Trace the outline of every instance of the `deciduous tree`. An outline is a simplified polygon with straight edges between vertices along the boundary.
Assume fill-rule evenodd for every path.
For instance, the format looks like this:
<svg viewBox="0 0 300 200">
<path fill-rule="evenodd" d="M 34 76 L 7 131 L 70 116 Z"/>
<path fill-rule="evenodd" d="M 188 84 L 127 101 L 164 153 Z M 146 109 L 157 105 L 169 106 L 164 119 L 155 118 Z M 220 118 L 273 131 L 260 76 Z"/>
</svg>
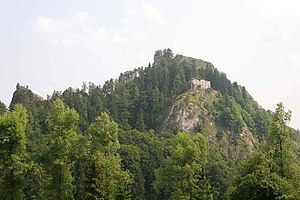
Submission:
<svg viewBox="0 0 300 200">
<path fill-rule="evenodd" d="M 18 200 L 24 198 L 24 194 L 23 189 L 25 185 L 25 174 L 29 167 L 28 162 L 28 155 L 26 149 L 27 137 L 26 139 L 25 133 L 27 122 L 27 117 L 25 108 L 18 104 L 16 104 L 12 112 L 6 112 L 4 115 L 0 116 L 0 198 L 4 200 Z"/>
</svg>

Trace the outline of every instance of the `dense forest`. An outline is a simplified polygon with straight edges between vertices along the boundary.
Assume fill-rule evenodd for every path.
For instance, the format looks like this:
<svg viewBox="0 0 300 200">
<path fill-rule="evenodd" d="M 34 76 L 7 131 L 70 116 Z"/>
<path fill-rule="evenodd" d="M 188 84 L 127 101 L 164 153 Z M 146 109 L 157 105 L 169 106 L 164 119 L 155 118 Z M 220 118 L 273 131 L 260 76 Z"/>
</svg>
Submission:
<svg viewBox="0 0 300 200">
<path fill-rule="evenodd" d="M 300 132 L 289 127 L 288 123 L 291 118 L 291 111 L 285 111 L 283 103 L 278 103 L 275 112 L 264 110 L 251 96 L 244 87 L 235 82 L 231 83 L 224 73 L 219 71 L 209 62 L 180 55 L 174 56 L 170 49 L 155 51 L 154 63 L 121 74 L 117 79 L 110 79 L 101 86 L 90 83 L 83 83 L 80 89 L 69 88 L 64 91 L 56 91 L 45 99 L 32 92 L 28 87 L 17 84 L 12 100 L 8 108 L 0 101 L 0 199 L 8 200 L 29 199 L 51 199 L 55 200 L 80 199 L 162 199 L 186 200 L 191 199 L 214 199 L 218 200 L 233 199 L 241 200 L 246 199 L 300 199 Z M 194 113 L 197 124 L 187 131 L 179 124 L 169 122 L 170 110 L 175 107 L 181 112 L 173 114 L 182 116 L 180 107 L 189 107 Z M 191 82 L 193 78 L 211 81 L 211 88 L 195 92 L 191 90 Z"/>
</svg>

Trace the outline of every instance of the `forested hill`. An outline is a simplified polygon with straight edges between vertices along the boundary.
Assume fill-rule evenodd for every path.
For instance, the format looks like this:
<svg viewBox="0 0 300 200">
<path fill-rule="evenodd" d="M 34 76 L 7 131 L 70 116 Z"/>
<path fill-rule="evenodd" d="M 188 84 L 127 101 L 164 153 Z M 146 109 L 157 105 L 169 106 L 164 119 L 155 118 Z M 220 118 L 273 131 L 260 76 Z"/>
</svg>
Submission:
<svg viewBox="0 0 300 200">
<path fill-rule="evenodd" d="M 64 91 L 56 91 L 45 100 L 26 87 L 17 85 L 8 111 L 0 101 L 0 129 L 1 133 L 0 164 L 0 199 L 7 199 L 165 199 L 245 199 L 256 194 L 255 199 L 298 199 L 300 171 L 296 169 L 299 162 L 299 143 L 300 133 L 286 125 L 290 118 L 290 113 L 284 111 L 283 105 L 279 103 L 276 112 L 266 111 L 254 100 L 244 87 L 235 82 L 231 83 L 224 73 L 219 71 L 209 62 L 180 55 L 174 56 L 170 49 L 155 51 L 153 64 L 122 73 L 117 79 L 111 79 L 99 86 L 92 83 L 83 83 L 80 89 L 70 87 Z M 191 90 L 191 79 L 203 79 L 211 82 L 211 88 L 205 89 Z"/>
<path fill-rule="evenodd" d="M 54 92 L 48 100 L 52 100 L 59 98 L 68 106 L 75 109 L 80 116 L 80 120 L 79 124 L 81 131 L 84 131 L 87 127 L 100 113 L 104 111 L 108 112 L 123 129 L 135 129 L 142 131 L 153 129 L 157 131 L 165 119 L 167 110 L 178 96 L 185 92 L 190 90 L 190 82 L 192 78 L 210 80 L 212 89 L 219 92 L 220 102 L 215 102 L 217 112 L 214 117 L 218 118 L 225 128 L 230 128 L 231 125 L 238 127 L 242 127 L 246 124 L 252 131 L 260 137 L 266 135 L 271 115 L 259 106 L 248 93 L 244 87 L 239 86 L 236 82 L 231 83 L 223 72 L 219 72 L 211 63 L 178 55 L 174 57 L 171 49 L 160 51 L 156 51 L 154 58 L 154 64 L 149 64 L 146 68 L 141 67 L 127 72 L 121 73 L 117 79 L 111 79 L 105 82 L 104 86 L 98 86 L 92 83 L 86 84 L 84 82 L 81 89 L 69 88 L 62 92 Z M 10 106 L 11 109 L 15 103 L 21 103 L 27 105 L 34 104 L 38 99 L 32 96 L 31 92 L 26 93 L 26 89 L 22 87 L 17 87 L 12 99 Z M 223 107 L 229 107 L 230 109 L 223 113 Z M 231 122 L 231 115 L 238 120 Z"/>
</svg>

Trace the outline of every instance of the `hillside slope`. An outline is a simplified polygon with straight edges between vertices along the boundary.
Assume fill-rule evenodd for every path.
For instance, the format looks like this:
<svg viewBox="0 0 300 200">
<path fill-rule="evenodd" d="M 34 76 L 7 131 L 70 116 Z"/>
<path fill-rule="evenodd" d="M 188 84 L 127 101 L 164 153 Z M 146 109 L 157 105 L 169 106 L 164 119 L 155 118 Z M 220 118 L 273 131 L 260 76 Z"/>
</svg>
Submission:
<svg viewBox="0 0 300 200">
<path fill-rule="evenodd" d="M 89 124 L 103 111 L 107 111 L 124 130 L 136 129 L 140 131 L 153 130 L 157 131 L 182 130 L 194 133 L 199 132 L 206 135 L 208 139 L 221 144 L 223 139 L 227 137 L 227 143 L 233 144 L 244 143 L 252 148 L 256 146 L 257 141 L 262 140 L 267 136 L 271 118 L 271 113 L 265 110 L 258 105 L 244 87 L 230 81 L 223 72 L 219 72 L 212 64 L 203 60 L 179 55 L 174 56 L 170 49 L 156 51 L 154 57 L 154 63 L 145 68 L 141 67 L 121 74 L 117 79 L 111 79 L 102 86 L 98 86 L 92 83 L 84 83 L 81 89 L 69 88 L 62 92 L 54 92 L 49 100 L 44 101 L 25 87 L 18 86 L 11 103 L 10 107 L 17 103 L 21 103 L 34 113 L 39 107 L 43 108 L 49 106 L 46 102 L 60 98 L 70 107 L 75 109 L 79 114 L 80 118 L 79 123 L 80 131 L 85 132 Z M 192 78 L 209 80 L 211 84 L 211 89 L 207 91 L 193 92 L 189 90 Z M 42 130 L 46 130 L 45 123 L 36 120 L 33 124 L 40 124 Z M 42 114 L 44 119 L 46 114 L 43 109 Z M 41 118 L 35 115 L 36 119 Z"/>
<path fill-rule="evenodd" d="M 273 112 L 264 110 L 251 96 L 244 87 L 235 82 L 231 83 L 224 73 L 219 71 L 209 62 L 180 55 L 174 56 L 170 49 L 155 51 L 154 62 L 146 67 L 142 67 L 122 73 L 117 79 L 111 79 L 100 85 L 82 83 L 81 89 L 68 88 L 64 91 L 55 91 L 46 99 L 41 98 L 26 87 L 17 85 L 9 108 L 12 112 L 2 109 L 5 114 L 1 116 L 2 122 L 18 120 L 18 102 L 27 108 L 28 124 L 22 133 L 25 139 L 22 143 L 24 152 L 28 154 L 33 167 L 26 173 L 24 194 L 27 199 L 49 199 L 47 195 L 58 194 L 56 190 L 50 190 L 46 183 L 60 179 L 52 178 L 57 174 L 57 169 L 64 169 L 69 187 L 63 191 L 73 199 L 83 199 L 92 194 L 104 199 L 115 199 L 100 196 L 104 194 L 125 195 L 120 199 L 172 199 L 172 195 L 177 191 L 190 197 L 195 189 L 197 195 L 201 193 L 203 199 L 228 199 L 227 192 L 236 184 L 234 178 L 240 175 L 240 163 L 266 147 L 270 133 L 269 126 L 278 123 Z M 299 150 L 300 132 L 287 127 L 285 120 L 281 122 L 287 141 L 292 138 L 293 143 L 289 143 L 288 149 L 293 155 L 294 147 Z M 210 81 L 211 87 L 207 89 L 192 88 L 190 81 L 194 79 Z M 257 162 L 264 164 L 267 159 L 254 160 L 252 169 L 256 169 Z M 272 176 L 258 174 L 258 181 Z M 102 187 L 102 183 L 113 183 L 114 187 Z M 118 191 L 121 182 L 130 184 Z M 11 137 L 9 125 L 6 133 Z M 59 168 L 56 164 L 63 164 L 65 168 Z M 126 181 L 115 174 L 116 170 Z M 62 182 L 52 182 L 55 187 Z M 14 142 L 6 139 L 1 142 Z M 271 190 L 274 182 L 271 178 Z M 93 182 L 100 181 L 98 185 Z M 98 149 L 96 155 L 94 149 Z"/>
</svg>

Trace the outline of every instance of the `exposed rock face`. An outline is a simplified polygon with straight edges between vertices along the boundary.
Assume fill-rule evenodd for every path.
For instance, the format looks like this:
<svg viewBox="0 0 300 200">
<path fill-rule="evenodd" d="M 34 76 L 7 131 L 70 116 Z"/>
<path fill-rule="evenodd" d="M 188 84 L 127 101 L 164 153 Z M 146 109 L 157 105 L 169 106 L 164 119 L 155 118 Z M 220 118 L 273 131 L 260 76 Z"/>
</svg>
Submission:
<svg viewBox="0 0 300 200">
<path fill-rule="evenodd" d="M 240 135 L 243 139 L 251 148 L 255 148 L 256 146 L 256 142 L 257 142 L 250 131 L 247 127 L 245 127 Z"/>
<path fill-rule="evenodd" d="M 218 92 L 210 89 L 211 90 L 189 91 L 181 95 L 177 99 L 169 109 L 168 114 L 160 129 L 160 131 L 179 129 L 193 134 L 198 133 L 205 135 L 210 144 L 210 149 L 218 149 L 223 155 L 231 157 L 243 158 L 250 154 L 251 151 L 256 148 L 258 141 L 252 134 L 248 127 L 244 127 L 241 133 L 234 134 L 217 122 L 212 114 L 211 109 L 214 101 L 218 100 Z"/>
<path fill-rule="evenodd" d="M 199 125 L 200 119 L 203 119 L 208 116 L 209 111 L 205 107 L 205 105 L 211 104 L 213 99 L 215 99 L 216 92 L 212 91 L 208 92 L 203 90 L 204 91 L 199 91 L 195 92 L 191 91 L 187 92 L 180 96 L 178 98 L 171 107 L 168 113 L 169 113 L 161 128 L 161 131 L 169 130 L 176 126 L 184 131 L 191 132 L 195 132 L 198 125 Z"/>
<path fill-rule="evenodd" d="M 191 103 L 186 107 L 182 107 L 180 101 L 178 101 L 174 103 L 174 104 L 171 108 L 170 112 L 165 121 L 163 125 L 162 130 L 163 131 L 171 129 L 174 124 L 178 126 L 183 130 L 188 132 L 192 132 L 195 128 L 197 125 L 199 121 L 199 117 L 194 114 L 198 113 L 199 108 L 198 106 Z"/>
</svg>

